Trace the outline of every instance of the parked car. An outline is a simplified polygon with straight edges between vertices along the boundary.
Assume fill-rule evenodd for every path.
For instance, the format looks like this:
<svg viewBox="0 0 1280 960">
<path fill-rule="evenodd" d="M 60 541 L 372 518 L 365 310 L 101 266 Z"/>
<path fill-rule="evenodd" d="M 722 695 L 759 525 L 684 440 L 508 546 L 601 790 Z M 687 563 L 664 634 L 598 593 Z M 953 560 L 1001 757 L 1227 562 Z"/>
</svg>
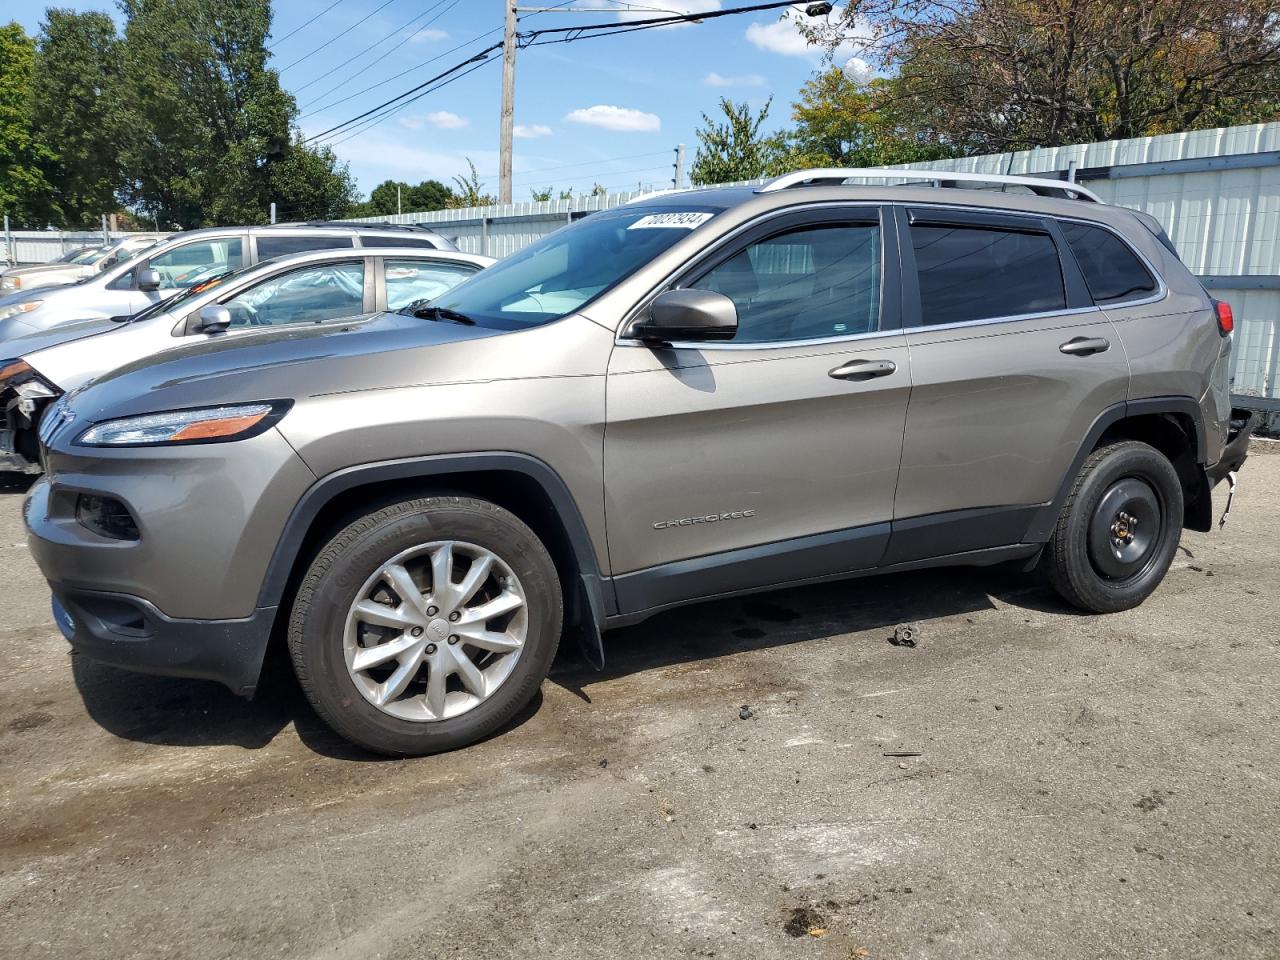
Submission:
<svg viewBox="0 0 1280 960">
<path fill-rule="evenodd" d="M 594 659 L 603 659 L 600 632 L 684 603 L 815 581 L 950 564 L 1041 563 L 1059 594 L 1081 610 L 1103 613 L 1137 606 L 1155 590 L 1173 560 L 1182 528 L 1210 529 L 1213 486 L 1244 463 L 1252 417 L 1229 406 L 1232 313 L 1206 293 L 1150 217 L 1101 203 L 1084 186 L 1058 181 L 946 173 L 944 185 L 850 186 L 848 178 L 923 179 L 924 172 L 822 170 L 787 175 L 760 187 L 685 191 L 601 212 L 545 237 L 413 312 L 432 323 L 390 313 L 353 329 L 331 324 L 195 345 L 120 369 L 57 402 L 40 424 L 46 471 L 24 505 L 31 550 L 52 588 L 54 618 L 78 651 L 130 669 L 216 679 L 244 695 L 253 693 L 269 638 L 278 624 L 307 698 L 337 732 L 370 749 L 406 756 L 459 747 L 501 729 L 532 699 L 569 623 Z"/>
<path fill-rule="evenodd" d="M 37 288 L 73 283 L 107 268 L 125 259 L 130 259 L 157 243 L 157 238 L 148 236 L 131 236 L 98 247 L 80 248 L 52 263 L 11 268 L 0 274 L 0 295 L 8 296 L 18 291 L 24 292 Z"/>
<path fill-rule="evenodd" d="M 55 398 L 115 368 L 181 346 L 210 339 L 245 336 L 294 325 L 311 324 L 403 307 L 440 295 L 493 262 L 490 258 L 450 251 L 368 247 L 358 251 L 333 249 L 286 256 L 202 280 L 184 291 L 127 319 L 74 322 L 0 344 L 0 383 L 0 471 L 40 473 L 36 425 L 45 407 Z"/>
<path fill-rule="evenodd" d="M 292 253 L 321 249 L 343 249 L 398 246 L 456 251 L 454 243 L 429 230 L 409 225 L 334 223 L 205 229 L 176 234 L 138 256 L 73 285 L 18 293 L 0 299 L 0 354 L 4 341 L 69 322 L 132 315 L 191 286 L 205 278 Z"/>
</svg>

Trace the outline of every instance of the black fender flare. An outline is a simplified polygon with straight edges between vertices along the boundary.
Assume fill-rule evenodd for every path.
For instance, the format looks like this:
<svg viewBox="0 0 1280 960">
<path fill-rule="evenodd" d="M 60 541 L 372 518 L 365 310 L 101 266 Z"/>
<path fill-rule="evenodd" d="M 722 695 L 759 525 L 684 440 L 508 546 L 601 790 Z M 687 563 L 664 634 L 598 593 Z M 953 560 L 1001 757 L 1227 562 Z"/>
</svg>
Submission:
<svg viewBox="0 0 1280 960">
<path fill-rule="evenodd" d="M 1195 428 L 1196 463 L 1203 467 L 1207 457 L 1207 442 L 1202 410 L 1197 401 L 1188 396 L 1166 396 L 1124 401 L 1108 407 L 1096 418 L 1079 447 L 1052 501 L 1039 507 L 1024 538 L 1024 542 L 1043 543 L 1049 540 L 1063 505 L 1084 462 L 1108 428 L 1125 419 L 1132 417 L 1165 414 L 1187 415 Z"/>
<path fill-rule="evenodd" d="M 391 481 L 446 478 L 452 475 L 483 472 L 512 472 L 521 474 L 538 484 L 558 513 L 576 561 L 585 601 L 580 612 L 592 636 L 586 639 L 597 646 L 605 618 L 617 609 L 612 584 L 604 576 L 579 508 L 563 479 L 545 462 L 528 455 L 509 452 L 458 453 L 363 464 L 342 469 L 322 477 L 305 492 L 293 509 L 276 544 L 259 594 L 258 608 L 280 606 L 304 541 L 320 512 L 337 496 L 356 487 Z M 577 594 L 569 584 L 566 591 L 571 598 Z"/>
</svg>

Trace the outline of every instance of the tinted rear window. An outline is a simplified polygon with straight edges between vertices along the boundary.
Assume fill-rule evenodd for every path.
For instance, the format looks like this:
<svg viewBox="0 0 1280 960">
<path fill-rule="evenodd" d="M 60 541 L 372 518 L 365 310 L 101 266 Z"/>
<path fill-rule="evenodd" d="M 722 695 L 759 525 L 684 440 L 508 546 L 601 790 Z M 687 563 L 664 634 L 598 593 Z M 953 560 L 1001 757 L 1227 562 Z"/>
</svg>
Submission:
<svg viewBox="0 0 1280 960">
<path fill-rule="evenodd" d="M 1060 224 L 1095 302 L 1110 303 L 1149 296 L 1157 290 L 1158 286 L 1155 279 L 1125 242 L 1108 230 L 1076 222 L 1065 221 Z"/>
<path fill-rule="evenodd" d="M 1056 246 L 1048 234 L 968 226 L 917 224 L 910 228 L 918 273 L 923 324 L 935 325 L 1055 311 L 1066 309 L 1065 288 Z"/>
<path fill-rule="evenodd" d="M 316 250 L 331 249 L 349 249 L 354 246 L 351 236 L 329 234 L 302 236 L 265 236 L 260 234 L 257 238 L 258 260 L 266 260 L 285 255 Z"/>
<path fill-rule="evenodd" d="M 420 236 L 378 236 L 361 234 L 360 240 L 363 247 L 390 247 L 423 248 L 437 249 L 439 245 L 431 239 Z"/>
</svg>

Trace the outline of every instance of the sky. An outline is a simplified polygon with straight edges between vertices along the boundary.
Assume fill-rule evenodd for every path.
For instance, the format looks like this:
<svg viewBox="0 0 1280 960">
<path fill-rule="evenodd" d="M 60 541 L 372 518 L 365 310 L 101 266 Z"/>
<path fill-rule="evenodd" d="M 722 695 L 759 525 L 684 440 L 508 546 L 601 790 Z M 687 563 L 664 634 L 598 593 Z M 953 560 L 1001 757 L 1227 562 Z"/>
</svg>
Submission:
<svg viewBox="0 0 1280 960">
<path fill-rule="evenodd" d="M 769 127 L 784 126 L 801 85 L 821 63 L 821 51 L 807 45 L 795 27 L 772 12 L 730 16 L 689 25 L 521 49 L 517 55 L 513 200 L 529 200 L 531 188 L 590 190 L 595 182 L 615 190 L 670 186 L 676 145 L 684 142 L 691 165 L 702 112 L 714 113 L 722 96 L 759 107 L 773 95 Z M 427 80 L 501 38 L 503 0 L 275 0 L 270 62 L 300 106 L 299 124 L 306 136 L 317 135 Z M 501 69 L 500 56 L 352 136 L 336 135 L 326 140 L 349 167 L 364 195 L 387 178 L 413 183 L 432 178 L 448 183 L 473 160 L 488 192 L 497 193 Z M 695 13 L 751 4 L 747 0 L 633 0 L 628 11 L 620 0 L 572 0 L 556 12 L 521 15 L 520 31 L 659 16 L 655 8 Z M 7 0 L 5 14 L 36 33 L 48 0 Z M 110 0 L 57 0 L 57 6 L 120 13 Z M 556 0 L 523 0 L 521 7 L 553 7 Z M 590 13 L 588 9 L 616 8 L 617 13 Z M 847 61 L 853 51 L 840 51 L 836 62 Z"/>
</svg>

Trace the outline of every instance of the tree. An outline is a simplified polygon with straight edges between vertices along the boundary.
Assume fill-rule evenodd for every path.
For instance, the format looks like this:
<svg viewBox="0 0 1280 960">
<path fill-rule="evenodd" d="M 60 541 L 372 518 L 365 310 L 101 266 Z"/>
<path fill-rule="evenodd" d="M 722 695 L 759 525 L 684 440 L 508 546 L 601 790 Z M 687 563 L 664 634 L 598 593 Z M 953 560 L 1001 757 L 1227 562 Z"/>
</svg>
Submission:
<svg viewBox="0 0 1280 960">
<path fill-rule="evenodd" d="M 31 94 L 31 80 L 35 59 L 36 44 L 15 21 L 0 27 L 0 211 L 10 216 L 15 225 L 42 227 L 48 224 L 52 211 L 48 200 L 49 190 L 44 170 L 57 158 L 35 138 L 33 124 L 33 98 Z"/>
<path fill-rule="evenodd" d="M 408 201 L 411 209 L 405 212 L 427 212 L 445 209 L 453 195 L 453 191 L 441 181 L 432 179 L 421 182 L 409 190 Z"/>
<path fill-rule="evenodd" d="M 767 119 L 772 99 L 763 106 L 758 114 L 754 114 L 747 103 L 737 104 L 726 98 L 721 98 L 720 107 L 725 119 L 720 123 L 703 113 L 703 125 L 696 133 L 699 143 L 691 171 L 691 181 L 698 186 L 771 176 L 785 172 L 787 150 L 784 134 L 762 135 L 761 129 Z"/>
<path fill-rule="evenodd" d="M 803 86 L 799 99 L 793 106 L 793 118 L 798 125 L 791 134 L 789 165 L 795 168 L 831 166 L 874 166 L 942 159 L 955 155 L 954 149 L 934 139 L 920 136 L 895 108 L 898 86 L 894 81 L 879 79 L 862 84 L 849 72 L 837 66 L 818 73 Z"/>
<path fill-rule="evenodd" d="M 497 202 L 494 197 L 483 192 L 481 181 L 473 161 L 468 157 L 466 161 L 470 172 L 464 176 L 455 176 L 453 180 L 457 188 L 447 204 L 453 208 L 460 208 L 492 205 Z"/>
<path fill-rule="evenodd" d="M 128 174 L 125 196 L 169 225 L 195 226 L 208 224 L 264 222 L 266 215 L 272 164 L 283 160 L 290 149 L 290 123 L 297 110 L 293 99 L 281 89 L 276 71 L 267 68 L 265 41 L 272 20 L 268 0 L 120 0 L 126 20 L 122 92 L 121 159 Z"/>
<path fill-rule="evenodd" d="M 531 197 L 534 202 L 546 202 L 552 200 L 553 196 L 553 188 L 549 186 L 543 189 L 531 189 Z"/>
<path fill-rule="evenodd" d="M 559 192 L 559 200 L 572 200 L 574 197 L 574 193 L 572 187 Z"/>
<path fill-rule="evenodd" d="M 314 148 L 302 143 L 300 137 L 295 137 L 283 158 L 271 164 L 268 191 L 275 201 L 284 219 L 300 221 L 338 219 L 354 215 L 358 191 L 346 164 L 339 162 L 332 149 L 326 146 Z"/>
<path fill-rule="evenodd" d="M 50 8 L 42 25 L 31 78 L 34 135 L 43 143 L 57 145 L 56 158 L 49 163 L 50 201 L 57 225 L 69 227 L 95 226 L 101 214 L 118 209 L 116 194 L 123 180 L 117 148 L 120 45 L 113 20 L 107 14 L 95 12 L 81 13 Z"/>
<path fill-rule="evenodd" d="M 919 131 L 932 133 L 968 151 L 1017 148 L 1132 137 L 1269 119 L 1280 115 L 1280 8 L 1274 0 L 993 0 L 866 0 L 845 6 L 832 26 L 805 29 L 832 49 L 855 36 L 864 38 L 882 65 L 900 65 L 899 95 L 905 112 L 914 114 Z"/>
</svg>

